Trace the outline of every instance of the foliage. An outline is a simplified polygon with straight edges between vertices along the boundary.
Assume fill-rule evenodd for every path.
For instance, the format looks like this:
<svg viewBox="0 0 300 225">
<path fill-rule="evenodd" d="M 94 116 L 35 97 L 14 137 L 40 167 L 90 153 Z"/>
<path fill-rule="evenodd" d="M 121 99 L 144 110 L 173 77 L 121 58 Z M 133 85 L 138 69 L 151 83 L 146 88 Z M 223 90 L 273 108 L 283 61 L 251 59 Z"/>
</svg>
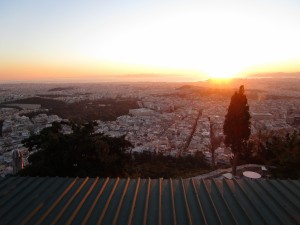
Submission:
<svg viewBox="0 0 300 225">
<path fill-rule="evenodd" d="M 89 176 L 93 177 L 98 176 L 111 176 L 124 175 L 125 171 L 124 170 L 125 164 L 128 157 L 125 152 L 127 148 L 131 147 L 131 143 L 125 140 L 124 137 L 118 138 L 107 137 L 102 134 L 93 134 L 94 126 L 90 123 L 80 126 L 74 124 L 72 125 L 73 133 L 66 135 L 61 132 L 61 124 L 55 122 L 52 127 L 47 128 L 41 131 L 40 135 L 34 135 L 22 142 L 31 152 L 34 148 L 39 150 L 35 152 L 29 157 L 29 165 L 25 167 L 21 173 L 22 175 L 39 176 L 78 176 L 80 177 Z"/>
<path fill-rule="evenodd" d="M 153 154 L 145 152 L 143 153 L 135 153 L 134 156 L 133 165 L 131 169 L 130 173 L 132 177 L 153 178 L 158 178 L 162 177 L 165 178 L 188 177 L 192 177 L 208 171 L 208 167 L 204 160 L 204 156 L 202 152 L 198 152 L 193 156 L 176 157 L 169 156 L 165 156 L 161 154 Z"/>
<path fill-rule="evenodd" d="M 273 137 L 270 142 L 267 143 L 267 148 L 270 149 L 273 155 L 272 159 L 269 162 L 270 165 L 274 165 L 276 168 L 272 170 L 273 176 L 279 178 L 289 178 L 296 179 L 300 178 L 300 167 L 299 169 L 300 161 L 300 136 L 299 132 L 295 132 L 292 134 L 288 134 L 283 138 L 278 137 L 274 136 Z"/>
<path fill-rule="evenodd" d="M 258 134 L 252 136 L 250 141 L 248 143 L 247 147 L 249 151 L 245 151 L 246 154 L 241 155 L 240 159 L 246 164 L 247 163 L 263 164 L 269 166 L 272 178 L 289 179 L 287 178 L 296 179 L 300 179 L 300 132 L 287 133 L 282 131 L 278 132 L 271 131 L 269 132 L 258 132 Z"/>
<path fill-rule="evenodd" d="M 300 161 L 300 133 L 295 131 L 293 134 L 288 133 L 284 136 L 270 134 L 267 139 L 263 139 L 259 144 L 259 148 L 258 157 L 263 160 L 267 165 L 271 166 L 272 176 L 276 178 L 285 179 L 289 178 L 294 179 L 300 179 L 300 167 L 299 169 Z"/>
<path fill-rule="evenodd" d="M 234 155 L 233 164 L 233 174 L 237 173 L 236 172 L 236 167 L 239 156 L 240 153 L 247 149 L 246 146 L 251 133 L 250 122 L 250 117 L 249 108 L 246 95 L 244 93 L 244 86 L 240 86 L 239 92 L 235 92 L 231 99 L 227 114 L 226 113 L 223 129 L 225 137 L 225 146 L 230 147 Z"/>
<path fill-rule="evenodd" d="M 250 126 L 250 118 L 249 107 L 247 102 L 247 98 L 244 93 L 244 88 L 241 86 L 238 93 L 235 92 L 231 99 L 230 106 L 229 104 L 228 112 L 225 118 L 224 125 L 225 142 L 226 146 L 228 146 L 232 148 L 233 153 L 240 151 L 241 147 L 249 139 L 251 131 Z"/>
<path fill-rule="evenodd" d="M 57 115 L 62 118 L 75 122 L 79 124 L 99 119 L 103 121 L 111 121 L 116 120 L 117 117 L 128 114 L 129 110 L 133 108 L 138 108 L 138 105 L 136 99 L 130 99 L 132 98 L 124 99 L 123 98 L 117 99 L 108 99 L 87 100 L 83 100 L 79 102 L 70 103 L 66 103 L 62 101 L 53 99 L 37 97 L 22 99 L 5 103 L 34 104 L 40 104 L 43 109 L 49 109 L 49 114 L 53 114 Z"/>
<path fill-rule="evenodd" d="M 131 143 L 125 140 L 124 137 L 116 138 L 109 137 L 102 134 L 94 134 L 94 124 L 90 123 L 80 126 L 72 123 L 73 134 L 64 134 L 61 132 L 62 128 L 62 124 L 53 122 L 53 126 L 42 130 L 40 134 L 32 136 L 22 142 L 32 153 L 29 158 L 29 165 L 24 168 L 19 175 L 40 176 L 68 176 L 73 177 L 77 176 L 82 177 L 109 177 L 133 177 L 156 178 L 163 177 L 167 178 L 172 177 L 182 177 L 195 176 L 207 171 L 207 167 L 205 163 L 203 154 L 199 152 L 194 156 L 180 157 L 176 158 L 159 154 L 142 153 L 130 155 L 127 150 L 132 147 Z"/>
<path fill-rule="evenodd" d="M 212 122 L 210 118 L 209 117 L 210 127 L 210 149 L 212 156 L 212 168 L 215 168 L 215 150 L 220 146 L 223 141 L 223 136 L 219 135 L 216 134 L 215 130 L 215 126 L 213 122 Z"/>
</svg>

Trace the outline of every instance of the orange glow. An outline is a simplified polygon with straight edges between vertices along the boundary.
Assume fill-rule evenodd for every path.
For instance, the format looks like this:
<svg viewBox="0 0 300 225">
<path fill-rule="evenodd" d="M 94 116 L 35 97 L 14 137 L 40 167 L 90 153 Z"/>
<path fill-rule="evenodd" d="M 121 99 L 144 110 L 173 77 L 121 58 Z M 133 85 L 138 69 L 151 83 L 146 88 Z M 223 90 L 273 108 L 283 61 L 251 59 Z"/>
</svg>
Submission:
<svg viewBox="0 0 300 225">
<path fill-rule="evenodd" d="M 170 66 L 162 66 L 116 62 L 112 61 L 82 60 L 84 59 L 76 61 L 67 61 L 40 62 L 36 61 L 22 62 L 15 62 L 7 63 L 0 67 L 0 80 L 74 80 L 85 80 L 90 81 L 95 80 L 102 81 L 116 81 L 122 77 L 131 77 L 129 81 L 139 81 L 142 75 L 145 75 L 144 79 L 148 81 L 158 81 L 162 80 L 167 81 L 181 81 L 185 82 L 196 81 L 207 78 L 212 78 L 217 83 L 228 83 L 233 78 L 255 73 L 276 72 L 300 72 L 300 60 L 289 61 L 284 63 L 261 64 L 249 67 L 235 67 L 226 66 L 226 61 L 220 63 L 216 62 L 211 64 L 212 66 L 207 65 L 204 69 L 195 66 L 183 68 L 169 65 Z M 161 77 L 157 77 L 159 74 Z"/>
<path fill-rule="evenodd" d="M 254 65 L 248 68 L 244 71 L 243 70 L 244 74 L 249 74 L 264 73 L 281 72 L 285 72 L 289 73 L 298 72 L 300 71 L 300 59 L 297 60 L 281 61 L 263 64 Z"/>
<path fill-rule="evenodd" d="M 128 78 L 128 81 L 167 81 L 171 82 L 176 81 L 188 82 L 192 81 L 196 81 L 207 78 L 211 78 L 214 83 L 218 84 L 231 82 L 229 81 L 235 77 L 245 76 L 249 74 L 272 72 L 299 72 L 300 60 L 283 63 L 271 64 L 250 67 L 238 73 L 233 72 L 231 73 L 223 68 L 225 72 L 222 72 L 222 68 L 217 68 L 221 71 L 215 72 L 218 70 L 212 68 L 210 73 L 199 70 L 183 69 L 178 69 L 159 67 L 140 65 L 133 65 L 121 63 L 107 62 L 67 62 L 69 63 L 61 62 L 7 62 L 3 65 L 0 66 L 0 82 L 7 81 L 82 81 L 116 81 L 120 80 L 124 81 Z"/>
<path fill-rule="evenodd" d="M 108 62 L 75 62 L 71 63 L 57 62 L 41 62 L 37 63 L 31 62 L 6 62 L 6 64 L 0 67 L 0 81 L 57 81 L 84 81 L 86 82 L 95 81 L 160 81 L 169 82 L 180 81 L 184 82 L 197 81 L 202 77 L 198 71 L 188 70 L 189 69 L 184 70 L 165 68 L 160 68 L 138 65 L 131 66 L 127 64 Z"/>
<path fill-rule="evenodd" d="M 214 78 L 210 79 L 212 83 L 219 86 L 223 85 L 227 85 L 227 84 L 231 83 L 232 79 L 233 78 Z"/>
</svg>

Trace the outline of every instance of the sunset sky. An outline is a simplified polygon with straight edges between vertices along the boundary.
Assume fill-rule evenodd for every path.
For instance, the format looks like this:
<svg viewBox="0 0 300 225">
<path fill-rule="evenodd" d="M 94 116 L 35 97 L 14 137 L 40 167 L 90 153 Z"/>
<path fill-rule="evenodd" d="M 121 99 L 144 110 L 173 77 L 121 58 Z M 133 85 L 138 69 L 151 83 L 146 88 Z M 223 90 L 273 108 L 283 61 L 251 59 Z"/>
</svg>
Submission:
<svg viewBox="0 0 300 225">
<path fill-rule="evenodd" d="M 19 81 L 134 81 L 142 80 L 153 81 L 195 81 L 212 77 L 231 77 L 263 72 L 300 72 L 300 0 L 184 0 L 180 1 L 172 0 L 126 0 L 79 0 L 0 0 L 0 82 Z"/>
</svg>

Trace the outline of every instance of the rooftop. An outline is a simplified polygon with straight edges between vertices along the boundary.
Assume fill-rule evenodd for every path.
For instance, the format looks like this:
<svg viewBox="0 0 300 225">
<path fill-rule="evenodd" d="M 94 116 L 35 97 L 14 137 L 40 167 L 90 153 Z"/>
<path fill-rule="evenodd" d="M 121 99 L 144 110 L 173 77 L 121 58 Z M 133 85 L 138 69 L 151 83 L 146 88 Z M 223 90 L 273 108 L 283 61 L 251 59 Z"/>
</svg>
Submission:
<svg viewBox="0 0 300 225">
<path fill-rule="evenodd" d="M 181 225 L 186 224 L 300 224 L 300 180 L 267 180 L 263 179 L 255 180 L 241 179 L 237 180 L 217 179 L 149 179 L 71 178 L 6 177 L 0 179 L 0 224 L 135 224 L 139 225 L 144 224 L 154 225 L 167 224 Z"/>
</svg>

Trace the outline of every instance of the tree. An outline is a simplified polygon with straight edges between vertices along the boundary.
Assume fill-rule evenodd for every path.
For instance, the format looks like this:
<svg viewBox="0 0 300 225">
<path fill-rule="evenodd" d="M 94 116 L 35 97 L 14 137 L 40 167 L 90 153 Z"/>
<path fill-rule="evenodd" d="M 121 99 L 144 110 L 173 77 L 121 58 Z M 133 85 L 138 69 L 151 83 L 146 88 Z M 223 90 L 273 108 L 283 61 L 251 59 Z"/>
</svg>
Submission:
<svg viewBox="0 0 300 225">
<path fill-rule="evenodd" d="M 225 137 L 225 146 L 230 147 L 233 154 L 232 167 L 232 171 L 233 175 L 236 175 L 236 169 L 240 154 L 242 154 L 244 150 L 251 133 L 250 122 L 250 118 L 249 107 L 246 96 L 244 93 L 244 85 L 240 86 L 238 93 L 236 91 L 231 98 L 231 101 L 225 119 L 223 129 Z"/>
<path fill-rule="evenodd" d="M 209 116 L 210 128 L 210 140 L 211 144 L 210 145 L 210 149 L 212 156 L 212 167 L 214 170 L 215 166 L 215 151 L 221 144 L 223 140 L 223 137 L 217 134 L 216 135 L 216 130 L 215 125 L 211 120 Z"/>
<path fill-rule="evenodd" d="M 273 135 L 265 144 L 266 148 L 271 154 L 271 158 L 267 163 L 275 168 L 271 169 L 273 177 L 281 179 L 288 179 L 286 178 L 295 179 L 299 179 L 300 175 L 300 170 L 299 166 L 300 162 L 300 133 L 295 131 L 294 133 L 288 133 L 284 136 L 277 135 Z"/>
<path fill-rule="evenodd" d="M 30 152 L 37 149 L 28 159 L 29 163 L 20 173 L 21 175 L 38 176 L 69 176 L 73 177 L 77 176 L 82 177 L 88 176 L 92 177 L 101 176 L 127 176 L 125 169 L 126 164 L 129 160 L 129 156 L 126 152 L 128 148 L 132 147 L 131 143 L 126 140 L 124 136 L 118 138 L 106 136 L 102 134 L 94 133 L 94 124 L 90 123 L 83 125 L 72 124 L 73 133 L 69 134 L 63 134 L 61 124 L 55 122 L 52 127 L 43 129 L 40 134 L 34 135 L 23 141 L 24 146 L 28 147 Z"/>
</svg>

